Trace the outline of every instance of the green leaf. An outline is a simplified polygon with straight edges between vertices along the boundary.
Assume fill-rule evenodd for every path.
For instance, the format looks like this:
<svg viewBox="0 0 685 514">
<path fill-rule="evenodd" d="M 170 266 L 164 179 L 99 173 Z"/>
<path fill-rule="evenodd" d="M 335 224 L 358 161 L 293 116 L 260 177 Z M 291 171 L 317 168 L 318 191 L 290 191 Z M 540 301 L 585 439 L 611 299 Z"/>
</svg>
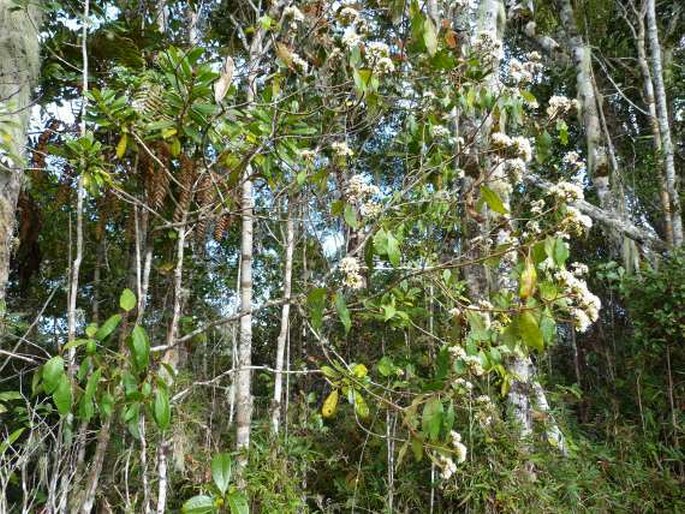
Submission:
<svg viewBox="0 0 685 514">
<path fill-rule="evenodd" d="M 323 319 L 323 314 L 327 292 L 326 288 L 315 288 L 308 294 L 307 301 L 310 309 L 312 326 L 315 330 L 319 330 L 321 328 Z"/>
<path fill-rule="evenodd" d="M 424 21 L 423 26 L 423 40 L 427 50 L 430 56 L 435 55 L 438 46 L 437 31 L 436 27 L 431 18 L 427 16 Z"/>
<path fill-rule="evenodd" d="M 243 494 L 239 492 L 233 492 L 226 498 L 229 508 L 231 514 L 249 514 L 249 506 L 247 498 Z"/>
<path fill-rule="evenodd" d="M 99 404 L 99 408 L 101 412 L 106 418 L 112 415 L 114 404 L 114 399 L 112 395 L 108 392 L 103 394 L 100 400 Z"/>
<path fill-rule="evenodd" d="M 2 456 L 9 447 L 21 436 L 25 429 L 25 426 L 12 432 L 0 445 L 0 456 Z"/>
<path fill-rule="evenodd" d="M 524 342 L 527 346 L 536 350 L 541 351 L 544 349 L 544 341 L 542 332 L 539 327 L 538 322 L 534 314 L 530 311 L 525 311 L 521 313 L 518 323 L 520 335 Z"/>
<path fill-rule="evenodd" d="M 170 424 L 171 414 L 169 396 L 167 390 L 164 388 L 158 388 L 156 392 L 153 407 L 153 416 L 155 421 L 160 429 L 160 430 L 164 431 L 169 428 Z"/>
<path fill-rule="evenodd" d="M 85 390 L 85 396 L 92 398 L 95 394 L 98 385 L 102 374 L 102 369 L 98 368 L 89 378 Z"/>
<path fill-rule="evenodd" d="M 189 499 L 183 504 L 181 512 L 184 514 L 208 514 L 217 512 L 214 504 L 214 500 L 212 497 L 205 495 L 198 495 Z"/>
<path fill-rule="evenodd" d="M 99 341 L 103 341 L 116 330 L 122 318 L 120 314 L 115 314 L 106 320 L 103 324 L 98 330 L 95 335 L 95 339 Z"/>
<path fill-rule="evenodd" d="M 136 325 L 132 332 L 129 340 L 129 344 L 135 367 L 141 371 L 146 369 L 149 363 L 150 345 L 146 331 L 142 326 Z"/>
<path fill-rule="evenodd" d="M 557 265 L 561 267 L 565 266 L 566 261 L 570 255 L 569 251 L 568 244 L 560 238 L 557 238 L 554 243 L 553 256 L 554 261 Z"/>
<path fill-rule="evenodd" d="M 346 204 L 344 208 L 344 217 L 345 221 L 351 228 L 356 229 L 359 227 L 359 222 L 357 218 L 357 214 L 355 209 L 352 205 Z"/>
<path fill-rule="evenodd" d="M 63 373 L 57 386 L 53 394 L 53 400 L 60 415 L 64 416 L 70 411 L 72 402 L 72 396 L 71 383 L 68 377 Z"/>
<path fill-rule="evenodd" d="M 481 186 L 481 195 L 483 199 L 491 210 L 498 213 L 503 215 L 507 213 L 508 211 L 499 196 L 491 189 L 485 186 Z"/>
<path fill-rule="evenodd" d="M 399 243 L 392 233 L 387 233 L 387 252 L 388 258 L 390 262 L 394 267 L 398 267 L 400 265 L 401 255 L 399 247 Z"/>
<path fill-rule="evenodd" d="M 338 372 L 329 366 L 325 365 L 324 365 L 322 366 L 321 367 L 321 371 L 323 375 L 330 379 L 336 380 L 340 378 L 340 376 Z"/>
<path fill-rule="evenodd" d="M 429 439 L 434 440 L 438 439 L 443 420 L 443 413 L 444 411 L 442 401 L 437 397 L 432 397 L 425 404 L 422 416 L 422 429 L 424 433 Z"/>
<path fill-rule="evenodd" d="M 232 472 L 232 459 L 230 455 L 226 453 L 219 453 L 213 457 L 211 464 L 212 476 L 214 483 L 223 496 L 229 488 Z"/>
<path fill-rule="evenodd" d="M 343 325 L 345 330 L 345 334 L 349 333 L 352 324 L 349 310 L 346 303 L 344 296 L 340 293 L 336 293 L 335 298 L 335 306 L 341 321 Z"/>
<path fill-rule="evenodd" d="M 23 397 L 21 393 L 17 391 L 6 391 L 4 392 L 0 392 L 0 401 L 4 401 L 19 400 L 23 399 Z"/>
<path fill-rule="evenodd" d="M 367 404 L 359 391 L 355 390 L 354 393 L 354 408 L 356 413 L 359 417 L 364 419 L 368 417 L 370 413 L 369 408 Z"/>
<path fill-rule="evenodd" d="M 397 368 L 389 357 L 385 356 L 380 359 L 380 360 L 377 364 L 377 368 L 380 374 L 386 378 L 391 376 L 395 374 L 397 370 Z"/>
<path fill-rule="evenodd" d="M 64 359 L 60 356 L 55 356 L 45 363 L 42 370 L 43 383 L 46 394 L 52 394 L 60 383 L 62 375 L 64 377 Z"/>
<path fill-rule="evenodd" d="M 364 364 L 360 363 L 354 365 L 351 369 L 352 373 L 356 378 L 361 379 L 365 378 L 368 374 L 368 369 Z"/>
<path fill-rule="evenodd" d="M 120 297 L 119 302 L 120 307 L 125 311 L 128 312 L 135 308 L 137 304 L 136 296 L 130 289 L 126 288 L 123 291 Z"/>
</svg>

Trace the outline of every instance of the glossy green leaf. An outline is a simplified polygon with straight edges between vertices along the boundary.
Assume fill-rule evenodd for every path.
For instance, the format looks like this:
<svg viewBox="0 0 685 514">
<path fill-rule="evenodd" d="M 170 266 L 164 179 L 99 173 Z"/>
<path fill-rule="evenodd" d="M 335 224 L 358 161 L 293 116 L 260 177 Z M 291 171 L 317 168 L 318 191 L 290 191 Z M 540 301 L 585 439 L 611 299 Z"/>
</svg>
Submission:
<svg viewBox="0 0 685 514">
<path fill-rule="evenodd" d="M 142 326 L 136 325 L 133 330 L 129 339 L 129 344 L 135 367 L 141 371 L 146 369 L 149 363 L 150 347 L 149 339 L 145 330 Z"/>
<path fill-rule="evenodd" d="M 316 330 L 319 330 L 322 325 L 324 308 L 327 294 L 327 290 L 324 288 L 314 288 L 309 294 L 307 298 L 307 302 L 310 309 L 312 327 Z"/>
<path fill-rule="evenodd" d="M 99 342 L 104 340 L 115 331 L 121 321 L 122 318 L 120 314 L 115 314 L 106 320 L 103 324 L 98 330 L 95 335 L 95 340 L 96 338 Z"/>
<path fill-rule="evenodd" d="M 64 416 L 70 411 L 72 402 L 72 394 L 71 383 L 67 375 L 63 373 L 53 394 L 53 400 L 60 415 Z"/>
<path fill-rule="evenodd" d="M 387 252 L 388 258 L 390 262 L 394 267 L 399 267 L 401 259 L 401 255 L 399 246 L 399 242 L 392 233 L 387 233 Z"/>
<path fill-rule="evenodd" d="M 55 356 L 45 363 L 42 369 L 42 374 L 45 393 L 52 394 L 61 382 L 61 377 L 64 376 L 64 359 L 60 356 Z"/>
<path fill-rule="evenodd" d="M 230 484 L 232 473 L 232 459 L 230 455 L 226 453 L 219 453 L 212 458 L 211 467 L 213 480 L 217 488 L 221 493 L 222 495 L 226 493 Z"/>
<path fill-rule="evenodd" d="M 158 388 L 156 392 L 153 404 L 153 416 L 156 423 L 160 430 L 164 431 L 169 428 L 171 417 L 171 410 L 169 396 L 167 390 L 164 388 Z"/>
</svg>

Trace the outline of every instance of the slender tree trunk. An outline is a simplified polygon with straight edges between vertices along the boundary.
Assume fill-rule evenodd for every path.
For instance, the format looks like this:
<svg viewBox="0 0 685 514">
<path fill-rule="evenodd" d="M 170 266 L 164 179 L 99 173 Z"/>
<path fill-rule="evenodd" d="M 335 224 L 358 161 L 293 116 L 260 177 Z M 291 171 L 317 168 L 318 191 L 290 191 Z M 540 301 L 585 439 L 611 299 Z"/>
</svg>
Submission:
<svg viewBox="0 0 685 514">
<path fill-rule="evenodd" d="M 661 152 L 663 156 L 666 184 L 670 202 L 670 211 L 672 218 L 673 244 L 680 247 L 683 243 L 683 232 L 680 201 L 678 194 L 678 189 L 674 158 L 674 151 L 669 120 L 668 105 L 665 87 L 661 53 L 656 16 L 655 0 L 646 0 L 647 35 L 651 59 L 656 98 L 656 109 L 662 145 Z"/>
<path fill-rule="evenodd" d="M 274 434 L 278 434 L 280 425 L 282 407 L 283 389 L 283 374 L 284 358 L 289 328 L 290 304 L 293 263 L 294 245 L 294 222 L 292 214 L 293 208 L 292 203 L 289 203 L 286 224 L 285 253 L 283 295 L 286 301 L 282 308 L 280 329 L 277 341 L 274 390 L 274 394 L 271 419 L 272 423 L 272 430 Z"/>
<path fill-rule="evenodd" d="M 0 145 L 0 318 L 6 309 L 5 300 L 15 222 L 15 214 L 17 202 L 23 179 L 24 148 L 27 140 L 26 135 L 30 114 L 30 103 L 33 85 L 36 81 L 39 70 L 39 45 L 37 33 L 40 15 L 35 5 L 30 3 L 28 8 L 17 8 L 17 4 L 11 0 L 0 0 L 0 107 L 5 114 L 0 115 L 0 132 L 5 133 L 9 136 L 7 145 Z"/>
<path fill-rule="evenodd" d="M 593 85 L 592 74 L 592 55 L 590 46 L 585 43 L 579 32 L 575 21 L 573 8 L 570 0 L 557 0 L 557 5 L 576 73 L 577 96 L 581 107 L 582 121 L 585 132 L 587 160 L 587 169 L 595 187 L 602 207 L 607 208 L 610 204 L 610 183 L 609 176 L 610 170 L 606 148 L 603 143 L 598 103 Z"/>
</svg>

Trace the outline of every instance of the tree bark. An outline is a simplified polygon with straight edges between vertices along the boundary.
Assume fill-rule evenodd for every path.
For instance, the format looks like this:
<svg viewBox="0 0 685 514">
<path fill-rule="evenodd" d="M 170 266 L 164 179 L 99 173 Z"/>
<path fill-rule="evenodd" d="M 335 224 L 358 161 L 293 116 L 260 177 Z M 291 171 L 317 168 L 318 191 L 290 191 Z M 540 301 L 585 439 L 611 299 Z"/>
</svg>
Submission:
<svg viewBox="0 0 685 514">
<path fill-rule="evenodd" d="M 567 41 L 575 68 L 576 76 L 577 95 L 581 108 L 582 121 L 585 132 L 588 173 L 596 189 L 602 207 L 607 208 L 611 204 L 610 192 L 609 167 L 607 151 L 602 141 L 600 116 L 598 109 L 598 102 L 593 85 L 592 74 L 592 54 L 590 46 L 585 43 L 577 28 L 572 7 L 570 0 L 557 0 L 557 5 L 563 27 L 567 37 Z"/>
<path fill-rule="evenodd" d="M 23 179 L 24 148 L 27 140 L 26 134 L 30 116 L 30 105 L 32 90 L 39 72 L 39 44 L 37 31 L 40 17 L 38 9 L 34 4 L 28 3 L 29 7 L 17 9 L 17 4 L 11 0 L 0 0 L 0 132 L 9 136 L 9 143 L 0 146 L 0 317 L 5 311 L 6 290 L 9 274 L 17 202 Z"/>
<path fill-rule="evenodd" d="M 274 394 L 271 419 L 272 423 L 272 432 L 278 435 L 280 426 L 281 414 L 281 409 L 283 393 L 283 374 L 284 358 L 289 328 L 290 302 L 292 287 L 293 253 L 294 255 L 294 222 L 292 214 L 293 206 L 289 203 L 286 225 L 285 256 L 283 294 L 286 301 L 282 308 L 280 329 L 277 341 L 275 371 Z"/>
<path fill-rule="evenodd" d="M 683 243 L 683 232 L 680 201 L 678 194 L 677 178 L 674 159 L 674 150 L 671 133 L 661 54 L 656 17 L 655 0 L 646 0 L 647 35 L 651 59 L 656 98 L 656 109 L 662 145 L 661 152 L 663 157 L 667 192 L 669 196 L 671 218 L 673 234 L 673 244 L 680 247 Z"/>
</svg>

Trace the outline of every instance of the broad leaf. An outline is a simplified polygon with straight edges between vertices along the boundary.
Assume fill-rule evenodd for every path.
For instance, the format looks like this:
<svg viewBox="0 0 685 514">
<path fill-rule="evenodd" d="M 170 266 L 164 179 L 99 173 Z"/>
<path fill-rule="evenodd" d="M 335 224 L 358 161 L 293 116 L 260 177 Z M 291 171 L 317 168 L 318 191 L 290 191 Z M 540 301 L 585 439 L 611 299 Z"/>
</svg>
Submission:
<svg viewBox="0 0 685 514">
<path fill-rule="evenodd" d="M 120 314 L 115 314 L 106 320 L 103 324 L 98 330 L 95 335 L 95 340 L 102 341 L 106 339 L 118 326 L 122 318 Z"/>
<path fill-rule="evenodd" d="M 131 352 L 136 369 L 141 371 L 146 369 L 149 363 L 150 345 L 146 331 L 140 325 L 136 325 L 132 332 L 129 340 Z"/>
<path fill-rule="evenodd" d="M 422 429 L 424 433 L 429 439 L 434 440 L 438 439 L 443 420 L 443 405 L 439 398 L 435 397 L 431 397 L 427 402 L 424 407 L 422 418 Z"/>
<path fill-rule="evenodd" d="M 181 510 L 182 514 L 208 514 L 217 512 L 214 504 L 214 500 L 212 497 L 205 495 L 198 495 L 191 498 L 184 503 Z"/>
<path fill-rule="evenodd" d="M 520 316 L 518 324 L 520 335 L 526 345 L 531 348 L 540 351 L 544 350 L 544 345 L 543 334 L 539 327 L 538 322 L 534 314 L 529 311 L 523 311 Z"/>
<path fill-rule="evenodd" d="M 60 415 L 64 416 L 70 411 L 72 402 L 72 396 L 71 383 L 66 374 L 62 374 L 59 382 L 53 394 L 53 400 Z"/>
<path fill-rule="evenodd" d="M 45 392 L 49 394 L 53 393 L 60 383 L 61 377 L 64 376 L 64 359 L 60 356 L 55 356 L 45 363 L 42 370 L 43 383 Z"/>
<path fill-rule="evenodd" d="M 169 396 L 167 390 L 164 388 L 158 388 L 156 392 L 153 407 L 153 417 L 160 430 L 164 431 L 169 428 L 170 424 L 171 414 Z"/>
<path fill-rule="evenodd" d="M 481 195 L 483 199 L 490 209 L 495 212 L 503 215 L 507 213 L 508 211 L 499 196 L 491 189 L 485 186 L 481 186 Z"/>
<path fill-rule="evenodd" d="M 128 312 L 135 308 L 137 304 L 136 296 L 130 289 L 126 288 L 123 291 L 120 297 L 119 302 L 120 307 L 125 311 Z"/>
<path fill-rule="evenodd" d="M 345 330 L 345 334 L 349 333 L 351 326 L 351 320 L 350 313 L 345 300 L 344 296 L 340 293 L 336 293 L 335 298 L 335 306 L 341 321 L 343 325 Z"/>
<path fill-rule="evenodd" d="M 223 496 L 229 488 L 232 472 L 232 459 L 230 455 L 226 453 L 221 453 L 214 456 L 211 463 L 212 477 L 215 484 Z"/>
<path fill-rule="evenodd" d="M 249 514 L 249 505 L 246 497 L 242 493 L 238 492 L 232 492 L 226 499 L 231 514 Z"/>
</svg>

